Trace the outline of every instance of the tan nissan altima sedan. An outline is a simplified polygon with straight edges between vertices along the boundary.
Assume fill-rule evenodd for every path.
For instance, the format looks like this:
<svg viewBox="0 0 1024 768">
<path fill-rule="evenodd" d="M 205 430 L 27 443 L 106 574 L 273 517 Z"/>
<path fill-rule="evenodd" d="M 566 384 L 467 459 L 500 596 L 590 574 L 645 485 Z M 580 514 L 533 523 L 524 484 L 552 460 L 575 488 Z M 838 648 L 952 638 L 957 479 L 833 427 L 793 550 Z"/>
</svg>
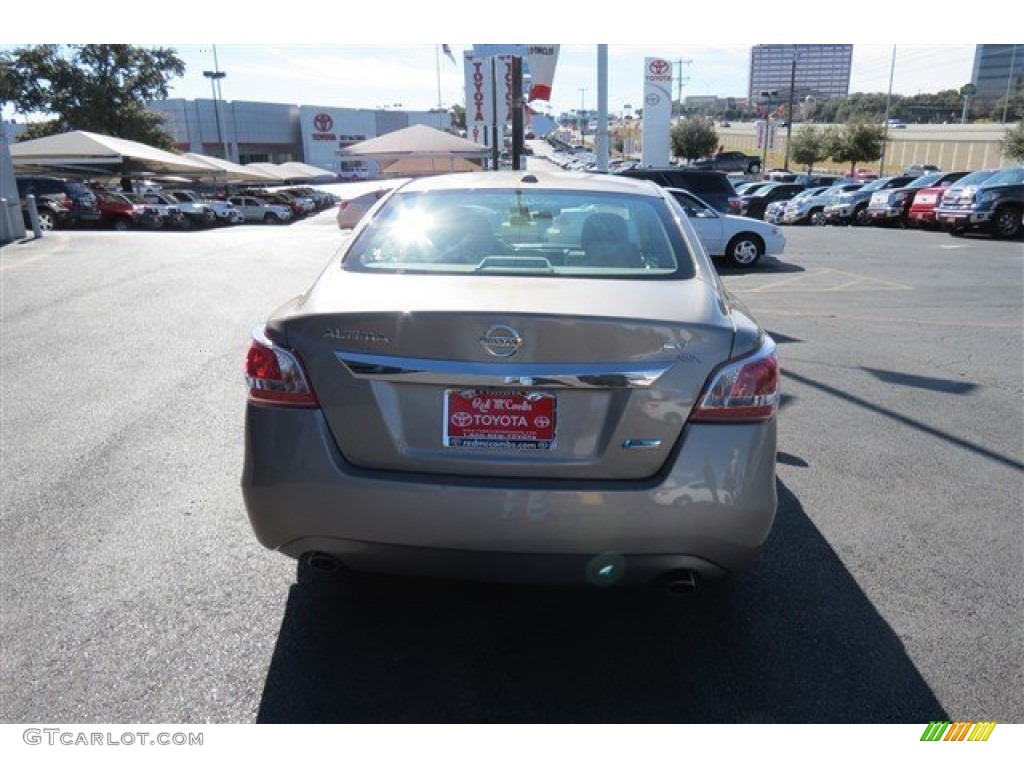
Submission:
<svg viewBox="0 0 1024 768">
<path fill-rule="evenodd" d="M 309 290 L 280 306 L 255 333 L 245 363 L 248 394 L 242 491 L 258 541 L 289 556 L 356 570 L 524 583 L 693 585 L 727 576 L 751 564 L 769 533 L 776 510 L 775 468 L 779 373 L 775 343 L 725 290 L 683 209 L 655 184 L 611 175 L 510 171 L 445 175 L 406 182 L 359 224 Z"/>
</svg>

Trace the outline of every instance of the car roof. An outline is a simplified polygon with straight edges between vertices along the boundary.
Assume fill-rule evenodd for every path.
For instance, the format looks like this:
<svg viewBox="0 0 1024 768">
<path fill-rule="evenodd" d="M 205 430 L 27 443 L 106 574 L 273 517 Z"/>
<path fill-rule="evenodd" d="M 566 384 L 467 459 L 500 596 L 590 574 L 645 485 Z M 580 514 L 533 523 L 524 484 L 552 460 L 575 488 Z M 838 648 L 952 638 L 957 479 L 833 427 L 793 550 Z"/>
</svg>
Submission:
<svg viewBox="0 0 1024 768">
<path fill-rule="evenodd" d="M 473 189 L 486 190 L 504 190 L 515 188 L 525 191 L 556 190 L 625 193 L 660 196 L 658 188 L 649 182 L 618 174 L 590 173 L 554 171 L 497 171 L 493 172 L 471 172 L 416 178 L 401 186 L 399 190 L 418 192 Z"/>
</svg>

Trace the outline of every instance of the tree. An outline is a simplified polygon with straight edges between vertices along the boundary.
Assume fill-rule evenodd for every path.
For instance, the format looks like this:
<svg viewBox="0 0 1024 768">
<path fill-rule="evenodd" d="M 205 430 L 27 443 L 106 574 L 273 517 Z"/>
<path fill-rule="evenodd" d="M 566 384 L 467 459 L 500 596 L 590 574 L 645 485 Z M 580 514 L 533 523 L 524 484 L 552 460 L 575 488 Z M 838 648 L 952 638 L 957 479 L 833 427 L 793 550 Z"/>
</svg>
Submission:
<svg viewBox="0 0 1024 768">
<path fill-rule="evenodd" d="M 810 126 L 802 126 L 793 137 L 790 151 L 790 155 L 794 162 L 806 167 L 808 173 L 812 172 L 815 164 L 829 158 L 830 154 L 830 147 L 827 141 L 826 132 L 817 130 Z"/>
<path fill-rule="evenodd" d="M 0 53 L 0 102 L 11 102 L 19 112 L 44 114 L 53 117 L 46 121 L 33 123 L 23 134 L 23 138 L 32 138 L 75 130 L 84 130 L 133 140 L 167 149 L 173 148 L 173 137 L 161 128 L 164 116 L 146 109 L 146 102 L 167 98 L 170 79 L 184 75 L 186 65 L 171 48 L 141 48 L 129 45 L 88 44 L 67 46 L 57 45 L 28 46 Z"/>
<path fill-rule="evenodd" d="M 1019 90 L 1010 95 L 1008 102 L 1005 95 L 998 100 L 993 107 L 989 115 L 994 121 L 1001 122 L 1005 120 L 1009 122 L 1016 122 L 1024 119 L 1024 91 Z"/>
<path fill-rule="evenodd" d="M 852 173 L 859 162 L 879 160 L 882 156 L 886 140 L 884 127 L 864 122 L 853 122 L 840 129 L 833 129 L 827 132 L 826 145 L 828 149 L 828 157 L 839 163 L 850 163 Z"/>
<path fill-rule="evenodd" d="M 702 118 L 695 118 L 680 121 L 672 128 L 670 136 L 672 152 L 676 157 L 681 157 L 691 161 L 714 153 L 719 145 L 719 138 L 712 122 Z"/>
<path fill-rule="evenodd" d="M 1006 131 L 1001 142 L 1002 151 L 1005 156 L 1017 162 L 1024 162 L 1024 123 L 1018 123 L 1016 126 Z"/>
<path fill-rule="evenodd" d="M 453 129 L 458 130 L 466 130 L 466 118 L 464 105 L 458 104 L 453 104 L 448 111 L 451 116 L 451 124 Z"/>
</svg>

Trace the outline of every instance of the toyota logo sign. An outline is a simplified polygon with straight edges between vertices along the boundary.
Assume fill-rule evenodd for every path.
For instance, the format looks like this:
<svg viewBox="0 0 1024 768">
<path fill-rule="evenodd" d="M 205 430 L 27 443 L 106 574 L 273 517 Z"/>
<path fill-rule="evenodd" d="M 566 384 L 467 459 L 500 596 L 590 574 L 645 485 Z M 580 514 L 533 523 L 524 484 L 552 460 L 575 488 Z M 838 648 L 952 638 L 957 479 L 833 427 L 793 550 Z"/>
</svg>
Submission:
<svg viewBox="0 0 1024 768">
<path fill-rule="evenodd" d="M 656 59 L 650 63 L 649 68 L 650 73 L 654 75 L 663 75 L 669 71 L 671 65 L 666 60 Z"/>
<path fill-rule="evenodd" d="M 314 126 L 319 133 L 330 131 L 333 126 L 333 119 L 328 113 L 319 113 L 313 118 Z"/>
</svg>

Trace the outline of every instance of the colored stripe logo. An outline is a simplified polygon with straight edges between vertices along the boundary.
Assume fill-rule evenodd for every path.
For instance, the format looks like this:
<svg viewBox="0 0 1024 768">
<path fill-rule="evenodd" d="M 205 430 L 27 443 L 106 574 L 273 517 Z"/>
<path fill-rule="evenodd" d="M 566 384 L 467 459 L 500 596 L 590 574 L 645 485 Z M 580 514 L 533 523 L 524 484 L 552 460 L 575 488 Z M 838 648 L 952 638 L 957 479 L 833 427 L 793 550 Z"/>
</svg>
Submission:
<svg viewBox="0 0 1024 768">
<path fill-rule="evenodd" d="M 993 721 L 974 722 L 966 721 L 951 722 L 947 721 L 932 721 L 928 725 L 921 737 L 920 741 L 987 741 L 997 723 Z"/>
</svg>

